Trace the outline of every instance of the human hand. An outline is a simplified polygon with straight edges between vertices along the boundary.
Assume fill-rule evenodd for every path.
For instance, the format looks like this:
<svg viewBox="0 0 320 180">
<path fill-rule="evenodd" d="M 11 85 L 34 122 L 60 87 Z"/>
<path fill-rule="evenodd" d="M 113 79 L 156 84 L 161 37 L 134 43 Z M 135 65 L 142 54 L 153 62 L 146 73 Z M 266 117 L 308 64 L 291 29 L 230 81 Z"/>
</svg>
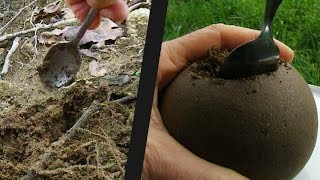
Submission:
<svg viewBox="0 0 320 180">
<path fill-rule="evenodd" d="M 163 124 L 161 115 L 158 109 L 158 91 L 160 91 L 172 81 L 178 73 L 184 69 L 189 61 L 193 60 L 206 54 L 207 50 L 214 46 L 218 48 L 224 48 L 231 50 L 245 42 L 255 39 L 259 35 L 259 31 L 233 26 L 220 24 L 216 24 L 202 29 L 181 37 L 177 39 L 163 43 L 160 56 L 159 65 L 150 122 L 149 131 L 146 148 L 142 175 L 142 179 L 162 180 L 178 179 L 188 180 L 199 179 L 217 180 L 230 179 L 234 180 L 247 178 L 232 170 L 216 165 L 198 157 L 185 148 L 174 139 L 168 132 Z M 284 61 L 289 62 L 293 61 L 294 53 L 289 47 L 278 41 L 276 42 L 280 50 L 280 56 Z"/>
<path fill-rule="evenodd" d="M 94 29 L 98 27 L 100 23 L 101 16 L 106 17 L 114 21 L 122 21 L 126 19 L 128 15 L 128 7 L 125 1 L 123 0 L 66 0 L 72 10 L 77 18 L 82 21 L 84 20 L 88 13 L 91 7 L 93 7 L 99 9 L 99 13 L 95 18 L 89 29 Z"/>
</svg>

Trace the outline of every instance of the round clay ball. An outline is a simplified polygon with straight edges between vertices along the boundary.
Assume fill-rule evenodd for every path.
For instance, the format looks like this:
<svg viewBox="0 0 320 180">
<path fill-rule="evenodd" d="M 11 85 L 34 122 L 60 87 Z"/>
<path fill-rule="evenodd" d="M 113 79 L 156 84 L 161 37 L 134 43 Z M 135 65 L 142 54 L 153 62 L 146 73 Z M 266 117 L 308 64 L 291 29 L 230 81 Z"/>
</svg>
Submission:
<svg viewBox="0 0 320 180">
<path fill-rule="evenodd" d="M 277 71 L 240 79 L 228 79 L 201 77 L 195 73 L 193 64 L 182 71 L 164 91 L 160 100 L 160 110 L 165 126 L 173 137 L 193 153 L 211 162 L 234 170 L 251 179 L 257 179 L 288 180 L 294 178 L 303 168 L 310 157 L 315 145 L 317 134 L 317 111 L 313 96 L 306 82 L 295 68 L 288 64 L 281 64 Z"/>
</svg>

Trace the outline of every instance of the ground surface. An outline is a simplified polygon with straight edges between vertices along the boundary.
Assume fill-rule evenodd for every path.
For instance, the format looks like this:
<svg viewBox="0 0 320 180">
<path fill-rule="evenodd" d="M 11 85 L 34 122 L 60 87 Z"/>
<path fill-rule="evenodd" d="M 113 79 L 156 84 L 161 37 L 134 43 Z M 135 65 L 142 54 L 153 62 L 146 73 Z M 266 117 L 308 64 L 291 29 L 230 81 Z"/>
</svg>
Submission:
<svg viewBox="0 0 320 180">
<path fill-rule="evenodd" d="M 25 176 L 27 172 L 32 172 L 36 179 L 123 179 L 128 152 L 138 84 L 143 52 L 148 13 L 146 8 L 142 12 L 137 9 L 130 14 L 131 19 L 121 25 L 125 33 L 114 41 L 109 42 L 101 47 L 90 48 L 90 51 L 100 54 L 101 59 L 90 58 L 82 54 L 82 64 L 75 83 L 67 88 L 58 89 L 47 89 L 40 82 L 36 68 L 40 65 L 45 54 L 51 46 L 38 43 L 35 47 L 35 41 L 25 41 L 34 38 L 34 34 L 29 34 L 21 37 L 20 44 L 17 50 L 11 58 L 11 65 L 8 72 L 0 82 L 0 179 L 16 179 Z M 9 10 L 5 1 L 0 2 L 0 11 L 1 15 L 0 28 L 21 8 L 32 1 L 25 1 L 11 1 Z M 58 146 L 52 144 L 60 139 L 88 109 L 92 105 L 96 105 L 100 109 L 90 113 L 83 125 L 75 130 L 75 134 Z M 10 33 L 21 31 L 26 18 L 30 16 L 36 4 L 24 12 L 6 29 L 5 33 Z M 2 69 L 5 57 L 12 43 L 10 42 L 0 48 L 0 69 Z M 51 154 L 40 167 L 35 164 L 42 161 L 46 152 Z M 27 21 L 25 29 L 32 27 Z M 138 25 L 140 29 L 129 30 Z"/>
<path fill-rule="evenodd" d="M 315 85 L 320 85 L 320 35 L 318 31 L 320 28 L 320 22 L 318 19 L 318 14 L 320 10 L 320 2 L 317 0 L 289 0 L 282 3 L 276 15 L 274 22 L 274 36 L 291 47 L 295 52 L 295 59 L 293 64 L 308 82 Z M 165 40 L 173 39 L 182 35 L 214 23 L 220 23 L 231 24 L 256 29 L 260 28 L 262 21 L 265 1 L 251 0 L 233 1 L 235 0 L 208 0 L 204 1 L 194 0 L 185 0 L 181 1 L 175 0 L 169 0 L 165 30 Z"/>
</svg>

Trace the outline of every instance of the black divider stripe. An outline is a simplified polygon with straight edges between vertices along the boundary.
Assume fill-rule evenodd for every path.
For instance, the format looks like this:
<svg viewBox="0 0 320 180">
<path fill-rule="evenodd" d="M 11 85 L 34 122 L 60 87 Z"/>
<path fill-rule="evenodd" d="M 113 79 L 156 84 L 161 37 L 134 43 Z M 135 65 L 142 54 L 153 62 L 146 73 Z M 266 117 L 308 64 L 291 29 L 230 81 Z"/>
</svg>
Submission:
<svg viewBox="0 0 320 180">
<path fill-rule="evenodd" d="M 126 169 L 125 180 L 141 180 L 141 175 L 144 157 L 146 142 L 148 132 L 151 109 L 156 78 L 163 35 L 164 31 L 164 27 L 168 2 L 168 0 L 153 0 L 152 2 L 147 33 L 143 60 L 139 86 L 136 106 L 135 113 L 132 130 L 130 146 L 127 164 Z"/>
</svg>

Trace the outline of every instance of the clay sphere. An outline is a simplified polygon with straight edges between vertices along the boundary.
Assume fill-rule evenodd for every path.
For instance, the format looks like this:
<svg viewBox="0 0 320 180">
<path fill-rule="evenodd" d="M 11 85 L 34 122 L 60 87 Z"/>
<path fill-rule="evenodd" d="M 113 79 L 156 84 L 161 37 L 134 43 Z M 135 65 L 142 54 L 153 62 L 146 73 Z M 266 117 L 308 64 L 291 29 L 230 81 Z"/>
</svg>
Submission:
<svg viewBox="0 0 320 180">
<path fill-rule="evenodd" d="M 193 153 L 211 162 L 234 170 L 251 179 L 262 179 L 285 180 L 294 178 L 303 168 L 312 154 L 317 139 L 317 111 L 313 96 L 306 82 L 296 69 L 288 64 L 281 64 L 276 72 L 253 76 L 248 78 L 232 79 L 210 78 L 206 77 L 202 78 L 196 77 L 190 69 L 192 65 L 181 72 L 165 90 L 161 97 L 159 107 L 165 126 L 173 137 Z"/>
</svg>

